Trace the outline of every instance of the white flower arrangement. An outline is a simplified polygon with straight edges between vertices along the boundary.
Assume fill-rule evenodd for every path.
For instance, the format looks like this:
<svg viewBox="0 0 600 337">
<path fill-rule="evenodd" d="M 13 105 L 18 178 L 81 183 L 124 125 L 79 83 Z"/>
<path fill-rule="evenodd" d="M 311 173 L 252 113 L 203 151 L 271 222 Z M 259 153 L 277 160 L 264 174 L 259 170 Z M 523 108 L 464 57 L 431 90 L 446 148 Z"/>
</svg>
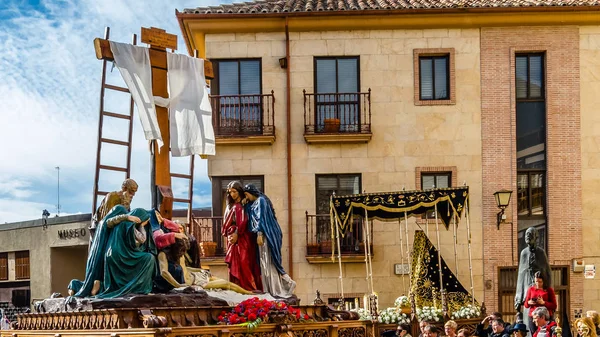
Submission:
<svg viewBox="0 0 600 337">
<path fill-rule="evenodd" d="M 357 309 L 352 309 L 351 311 L 357 312 L 359 315 L 359 320 L 372 320 L 372 316 L 369 310 L 368 310 L 364 308 L 359 308 Z"/>
<path fill-rule="evenodd" d="M 479 317 L 481 313 L 480 308 L 476 306 L 470 304 L 462 307 L 457 311 L 453 313 L 452 312 L 451 318 L 454 319 L 470 319 L 472 318 Z"/>
<path fill-rule="evenodd" d="M 379 313 L 378 321 L 381 323 L 390 324 L 409 324 L 410 320 L 406 314 L 402 313 L 400 309 L 396 307 L 390 307 L 383 310 Z"/>
<path fill-rule="evenodd" d="M 416 313 L 419 321 L 426 320 L 430 322 L 434 322 L 432 321 L 438 322 L 442 320 L 443 316 L 442 310 L 434 307 L 424 306 L 424 307 L 416 309 L 417 313 Z"/>
<path fill-rule="evenodd" d="M 398 308 L 405 308 L 410 307 L 410 303 L 408 297 L 406 296 L 400 296 L 395 300 L 394 305 Z"/>
</svg>

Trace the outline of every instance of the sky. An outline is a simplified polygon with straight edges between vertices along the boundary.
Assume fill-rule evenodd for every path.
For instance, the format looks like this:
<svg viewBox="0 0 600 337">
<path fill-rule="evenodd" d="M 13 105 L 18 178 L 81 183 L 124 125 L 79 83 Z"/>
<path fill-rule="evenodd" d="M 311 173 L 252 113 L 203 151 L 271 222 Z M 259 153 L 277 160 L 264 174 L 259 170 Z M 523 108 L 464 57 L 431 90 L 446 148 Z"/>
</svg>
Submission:
<svg viewBox="0 0 600 337">
<path fill-rule="evenodd" d="M 96 157 L 102 61 L 96 59 L 93 44 L 94 37 L 103 37 L 105 27 L 110 27 L 110 40 L 130 43 L 132 34 L 140 34 L 140 27 L 158 27 L 178 36 L 178 53 L 188 54 L 175 16 L 175 9 L 202 7 L 232 1 L 228 0 L 53 0 L 0 0 L 0 127 L 0 224 L 41 218 L 42 210 L 47 209 L 53 216 L 57 215 L 57 205 L 60 199 L 60 215 L 92 212 L 92 199 Z M 136 110 L 134 124 L 131 177 L 138 182 L 139 188 L 131 207 L 150 207 L 150 160 L 147 142 L 144 138 Z M 205 161 L 196 156 L 193 207 L 210 207 L 211 193 Z M 105 97 L 106 110 L 128 114 L 129 95 L 110 94 Z M 102 164 L 125 166 L 125 152 L 114 145 L 108 145 L 103 152 Z M 100 176 L 100 190 L 112 191 L 119 190 L 125 174 L 113 173 Z M 127 125 L 108 121 L 104 126 L 103 136 L 109 138 L 126 139 Z M 172 182 L 175 197 L 187 197 L 187 180 L 177 179 Z M 187 173 L 189 162 L 188 157 L 172 160 L 172 172 Z M 124 85 L 116 68 L 109 75 L 108 83 Z"/>
</svg>

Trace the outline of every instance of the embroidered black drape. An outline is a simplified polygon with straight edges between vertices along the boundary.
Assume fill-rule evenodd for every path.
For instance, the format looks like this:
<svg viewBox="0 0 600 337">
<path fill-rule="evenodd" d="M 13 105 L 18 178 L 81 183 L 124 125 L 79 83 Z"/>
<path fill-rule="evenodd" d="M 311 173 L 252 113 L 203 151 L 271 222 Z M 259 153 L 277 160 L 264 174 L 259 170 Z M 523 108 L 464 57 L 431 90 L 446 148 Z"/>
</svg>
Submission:
<svg viewBox="0 0 600 337">
<path fill-rule="evenodd" d="M 333 222 L 338 224 L 341 235 L 344 235 L 350 224 L 352 216 L 359 216 L 364 217 L 366 211 L 369 219 L 390 220 L 397 220 L 404 217 L 405 212 L 409 216 L 422 214 L 437 207 L 438 217 L 448 230 L 453 216 L 457 215 L 457 223 L 461 216 L 469 194 L 468 187 L 459 187 L 416 191 L 391 192 L 383 193 L 371 193 L 341 196 L 332 196 L 330 208 Z"/>
</svg>

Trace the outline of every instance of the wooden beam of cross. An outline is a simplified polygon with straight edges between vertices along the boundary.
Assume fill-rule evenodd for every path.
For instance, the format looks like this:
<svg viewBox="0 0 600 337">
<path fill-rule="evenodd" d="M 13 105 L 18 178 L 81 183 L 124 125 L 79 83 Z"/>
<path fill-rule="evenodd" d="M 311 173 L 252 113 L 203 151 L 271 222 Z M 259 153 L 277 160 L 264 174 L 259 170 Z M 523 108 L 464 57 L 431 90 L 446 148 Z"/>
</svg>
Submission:
<svg viewBox="0 0 600 337">
<path fill-rule="evenodd" d="M 172 219 L 173 199 L 171 187 L 170 156 L 170 136 L 168 114 L 168 109 L 156 106 L 157 119 L 164 146 L 159 148 L 158 143 L 153 140 L 153 174 L 151 178 L 152 184 L 152 207 L 159 209 L 163 217 L 168 219 Z M 167 83 L 167 49 L 177 50 L 177 35 L 169 34 L 164 30 L 152 27 L 148 28 L 142 27 L 141 36 L 141 41 L 150 45 L 149 51 L 152 79 L 152 95 L 168 98 Z M 114 57 L 108 40 L 96 38 L 94 42 L 96 57 L 102 60 L 113 61 Z M 214 77 L 211 62 L 204 61 L 205 78 L 210 79 Z"/>
</svg>

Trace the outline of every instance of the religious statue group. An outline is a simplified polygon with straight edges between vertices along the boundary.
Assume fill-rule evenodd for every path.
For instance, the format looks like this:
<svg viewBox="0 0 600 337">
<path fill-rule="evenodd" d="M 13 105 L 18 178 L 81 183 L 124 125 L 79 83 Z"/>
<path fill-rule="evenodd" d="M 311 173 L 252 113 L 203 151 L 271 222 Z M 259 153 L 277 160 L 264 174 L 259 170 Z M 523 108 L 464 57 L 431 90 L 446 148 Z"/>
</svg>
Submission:
<svg viewBox="0 0 600 337">
<path fill-rule="evenodd" d="M 192 286 L 204 289 L 220 289 L 231 290 L 241 294 L 268 293 L 275 297 L 287 298 L 293 295 L 295 283 L 284 270 L 281 263 L 282 233 L 270 200 L 252 185 L 243 186 L 238 182 L 232 182 L 227 190 L 228 205 L 224 217 L 223 233 L 228 239 L 226 261 L 229 267 L 229 281 L 213 277 L 208 269 L 201 269 L 198 245 L 194 237 L 188 234 L 182 225 L 162 217 L 158 210 L 130 209 L 131 201 L 137 191 L 138 185 L 134 180 L 128 179 L 123 182 L 121 190 L 107 194 L 92 219 L 92 233 L 84 280 L 72 280 L 68 287 L 69 295 L 77 297 L 115 298 L 133 294 L 167 293 L 175 288 Z"/>
</svg>

